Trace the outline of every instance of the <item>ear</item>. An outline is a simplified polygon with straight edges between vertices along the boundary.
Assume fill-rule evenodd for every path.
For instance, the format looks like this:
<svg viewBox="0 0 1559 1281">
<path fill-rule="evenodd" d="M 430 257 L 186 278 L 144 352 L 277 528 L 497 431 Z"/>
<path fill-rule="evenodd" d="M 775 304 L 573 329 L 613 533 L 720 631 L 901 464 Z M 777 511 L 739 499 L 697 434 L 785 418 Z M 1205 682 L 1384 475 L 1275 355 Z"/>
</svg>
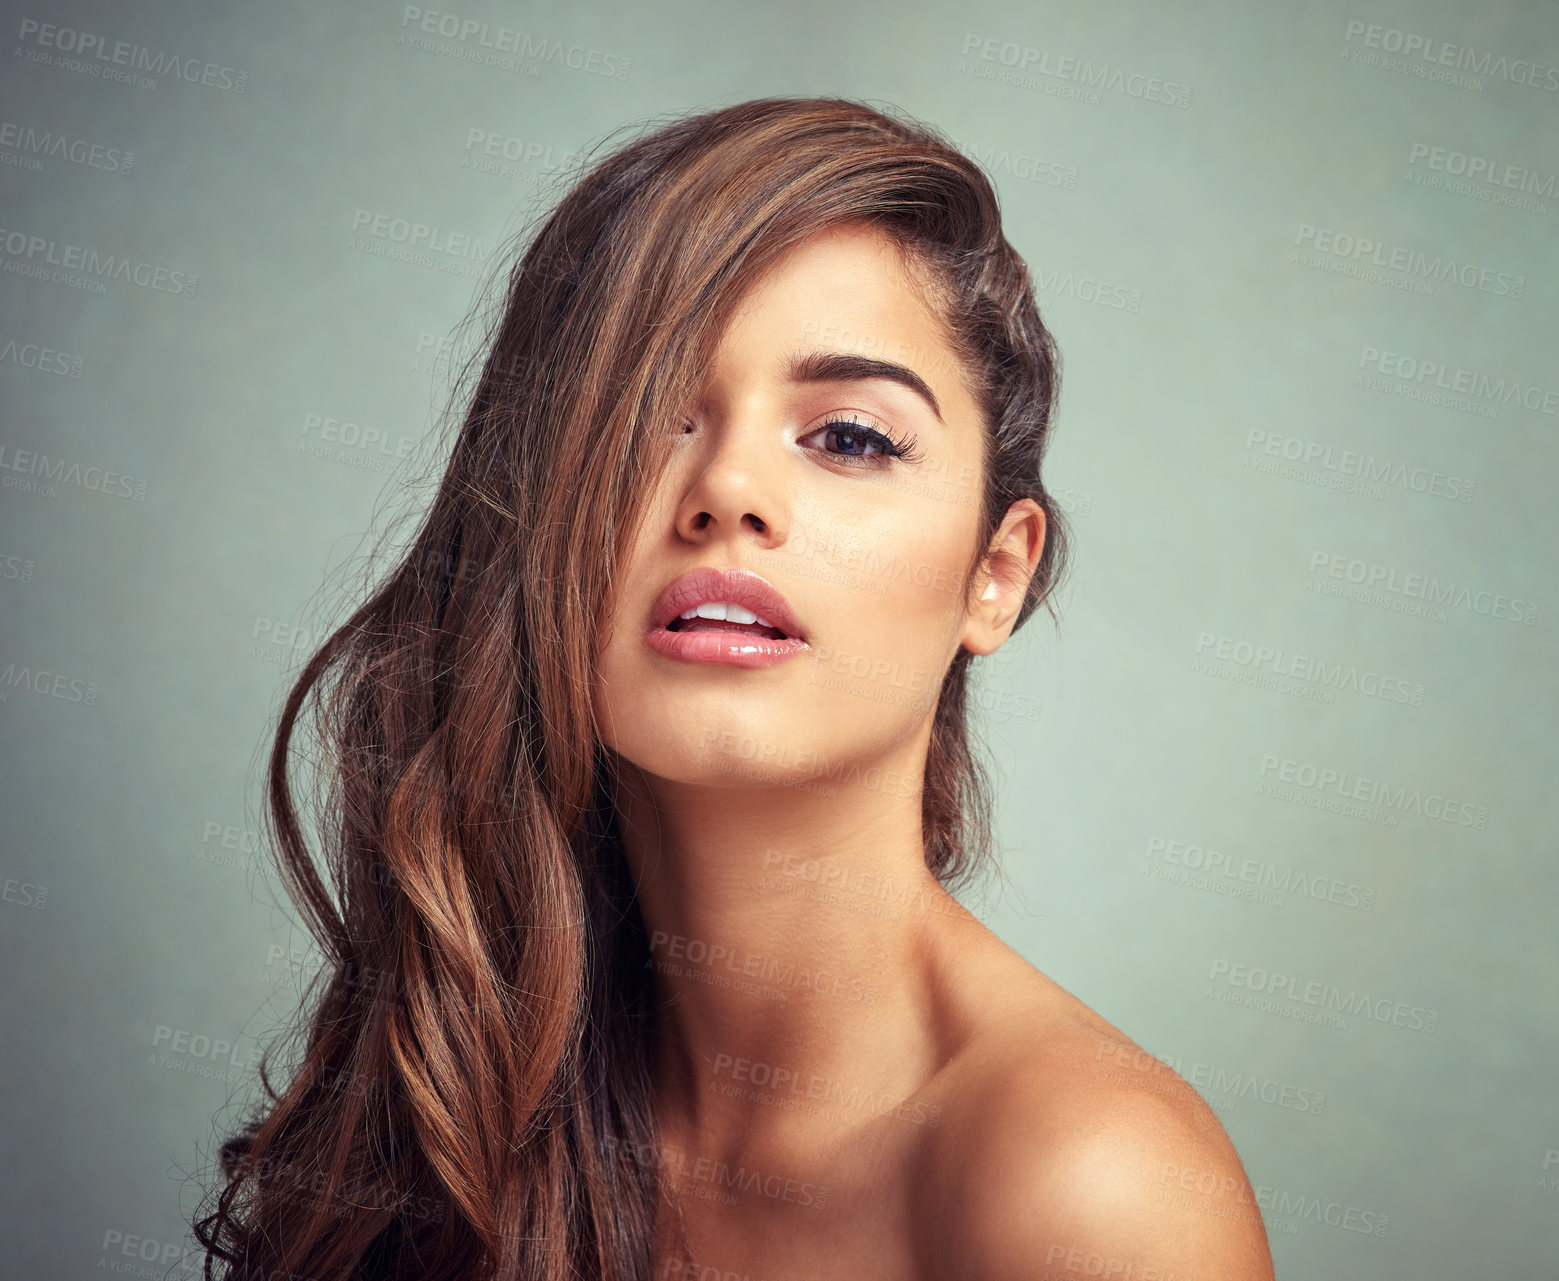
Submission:
<svg viewBox="0 0 1559 1281">
<path fill-rule="evenodd" d="M 960 636 L 961 646 L 977 656 L 993 653 L 1006 641 L 1017 618 L 1044 547 L 1047 530 L 1045 512 L 1034 499 L 1025 498 L 1011 504 L 977 570 L 966 606 L 967 614 Z"/>
</svg>

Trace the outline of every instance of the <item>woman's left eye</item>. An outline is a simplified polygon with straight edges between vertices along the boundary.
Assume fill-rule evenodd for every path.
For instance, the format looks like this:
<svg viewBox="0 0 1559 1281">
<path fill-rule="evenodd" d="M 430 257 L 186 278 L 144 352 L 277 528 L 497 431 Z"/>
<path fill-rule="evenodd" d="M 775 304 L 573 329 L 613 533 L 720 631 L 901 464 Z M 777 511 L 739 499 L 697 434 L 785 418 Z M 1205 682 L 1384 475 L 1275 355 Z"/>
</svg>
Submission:
<svg viewBox="0 0 1559 1281">
<path fill-rule="evenodd" d="M 896 459 L 903 462 L 912 462 L 919 458 L 915 436 L 901 441 L 882 431 L 850 418 L 839 418 L 830 420 L 801 439 L 822 434 L 845 452 L 824 451 L 828 456 L 849 462 L 879 465 L 876 459 Z"/>
</svg>

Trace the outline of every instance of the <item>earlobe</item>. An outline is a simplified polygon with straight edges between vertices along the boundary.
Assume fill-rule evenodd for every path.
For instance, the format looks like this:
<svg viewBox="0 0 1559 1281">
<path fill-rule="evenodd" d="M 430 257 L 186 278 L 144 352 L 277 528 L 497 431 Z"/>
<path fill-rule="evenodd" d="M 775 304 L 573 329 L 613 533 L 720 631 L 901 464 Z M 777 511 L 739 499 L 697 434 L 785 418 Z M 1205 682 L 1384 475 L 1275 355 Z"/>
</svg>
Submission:
<svg viewBox="0 0 1559 1281">
<path fill-rule="evenodd" d="M 989 548 L 981 570 L 986 580 L 979 597 L 979 618 L 970 617 L 982 631 L 1002 633 L 996 644 L 976 649 L 965 640 L 964 647 L 980 654 L 992 652 L 1004 642 L 1018 613 L 1041 554 L 1046 534 L 1045 514 L 1033 500 L 1025 499 L 1014 505 L 1002 530 Z M 1003 602 L 1004 595 L 1014 598 Z"/>
<path fill-rule="evenodd" d="M 978 599 L 978 604 L 970 607 L 961 646 L 978 657 L 993 652 L 1003 642 L 995 637 L 1001 630 L 997 617 L 1003 610 L 999 603 L 1004 593 L 1004 587 L 995 556 L 991 556 L 980 570 L 987 579 Z"/>
</svg>

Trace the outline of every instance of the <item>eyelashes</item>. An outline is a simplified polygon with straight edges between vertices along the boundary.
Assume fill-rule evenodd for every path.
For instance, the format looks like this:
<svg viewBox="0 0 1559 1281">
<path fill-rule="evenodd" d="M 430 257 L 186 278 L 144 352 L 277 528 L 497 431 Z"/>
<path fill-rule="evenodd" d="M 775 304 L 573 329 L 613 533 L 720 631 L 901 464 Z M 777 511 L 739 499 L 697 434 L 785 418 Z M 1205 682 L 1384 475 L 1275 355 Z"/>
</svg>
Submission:
<svg viewBox="0 0 1559 1281">
<path fill-rule="evenodd" d="M 853 465 L 883 465 L 877 459 L 890 459 L 905 463 L 912 463 L 919 460 L 918 438 L 912 435 L 905 439 L 899 439 L 887 432 L 864 424 L 851 417 L 840 417 L 831 419 L 807 434 L 831 433 L 853 443 L 858 442 L 863 447 L 875 447 L 879 452 L 875 455 L 860 453 L 836 453 L 824 450 L 829 458 L 837 458 Z"/>
<path fill-rule="evenodd" d="M 853 414 L 829 418 L 800 437 L 802 441 L 823 434 L 846 445 L 845 453 L 824 449 L 816 451 L 852 466 L 871 466 L 882 467 L 894 462 L 910 464 L 920 461 L 923 455 L 915 435 L 900 438 L 888 430 L 859 421 Z M 684 417 L 680 421 L 679 435 L 694 431 L 692 420 Z M 873 448 L 875 453 L 863 452 Z"/>
</svg>

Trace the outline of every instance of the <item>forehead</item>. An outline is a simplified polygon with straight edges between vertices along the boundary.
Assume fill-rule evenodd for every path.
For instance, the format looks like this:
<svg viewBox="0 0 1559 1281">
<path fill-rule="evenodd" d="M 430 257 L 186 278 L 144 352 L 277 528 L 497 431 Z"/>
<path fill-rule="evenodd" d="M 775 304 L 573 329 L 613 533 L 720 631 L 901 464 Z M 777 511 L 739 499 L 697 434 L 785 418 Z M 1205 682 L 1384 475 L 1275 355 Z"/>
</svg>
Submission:
<svg viewBox="0 0 1559 1281">
<path fill-rule="evenodd" d="M 907 273 L 896 243 L 886 232 L 860 222 L 832 227 L 807 238 L 747 291 L 722 337 L 714 365 L 716 378 L 729 375 L 782 377 L 787 355 L 818 350 L 849 352 L 907 365 L 921 375 L 943 402 L 959 402 L 963 392 L 956 357 L 944 340 L 941 319 L 931 310 L 919 282 Z"/>
</svg>

